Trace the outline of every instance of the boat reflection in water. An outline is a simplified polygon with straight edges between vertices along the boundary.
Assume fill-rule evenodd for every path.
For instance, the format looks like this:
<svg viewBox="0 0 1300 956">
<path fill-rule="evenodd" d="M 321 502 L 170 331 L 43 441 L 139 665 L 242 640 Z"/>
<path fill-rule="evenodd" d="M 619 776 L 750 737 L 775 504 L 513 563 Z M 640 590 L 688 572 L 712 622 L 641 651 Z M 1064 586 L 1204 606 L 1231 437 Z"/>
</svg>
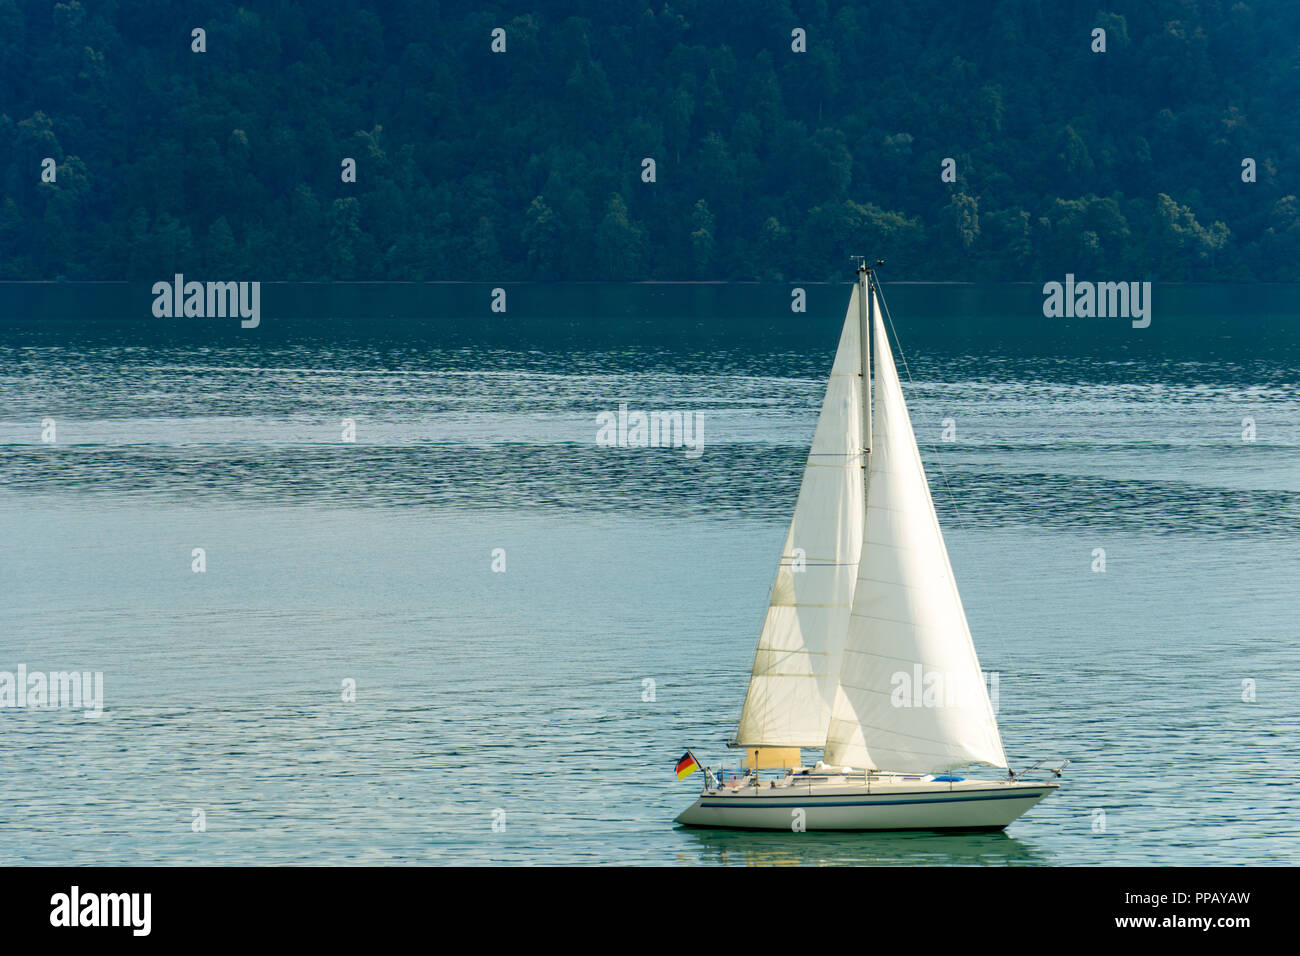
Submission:
<svg viewBox="0 0 1300 956">
<path fill-rule="evenodd" d="M 951 865 L 994 866 L 1049 863 L 1047 856 L 1031 845 L 1000 831 L 954 835 L 919 832 L 875 833 L 843 833 L 811 831 L 798 834 L 758 831 L 683 829 L 679 831 L 686 839 L 689 852 L 678 853 L 677 862 L 684 864 L 709 864 L 729 866 L 890 865 L 918 866 Z"/>
</svg>

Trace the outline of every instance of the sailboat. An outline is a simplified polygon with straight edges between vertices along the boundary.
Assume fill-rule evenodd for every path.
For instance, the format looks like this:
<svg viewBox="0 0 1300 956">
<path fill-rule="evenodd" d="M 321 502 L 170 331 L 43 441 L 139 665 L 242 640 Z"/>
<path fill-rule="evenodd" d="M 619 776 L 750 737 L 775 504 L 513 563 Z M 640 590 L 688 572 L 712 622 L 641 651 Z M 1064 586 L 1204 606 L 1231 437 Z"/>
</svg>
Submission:
<svg viewBox="0 0 1300 956">
<path fill-rule="evenodd" d="M 676 822 L 695 827 L 796 830 L 998 830 L 1006 827 L 1059 786 L 1034 774 L 1060 776 L 1061 768 L 1042 761 L 1019 773 L 1011 772 L 941 532 L 882 317 L 883 299 L 874 269 L 860 263 L 758 646 L 737 730 L 729 746 L 746 750 L 743 770 L 706 771 L 703 792 Z M 1007 775 L 991 778 L 955 771 L 979 765 L 1002 769 Z M 803 748 L 825 751 L 812 768 L 802 765 Z"/>
</svg>

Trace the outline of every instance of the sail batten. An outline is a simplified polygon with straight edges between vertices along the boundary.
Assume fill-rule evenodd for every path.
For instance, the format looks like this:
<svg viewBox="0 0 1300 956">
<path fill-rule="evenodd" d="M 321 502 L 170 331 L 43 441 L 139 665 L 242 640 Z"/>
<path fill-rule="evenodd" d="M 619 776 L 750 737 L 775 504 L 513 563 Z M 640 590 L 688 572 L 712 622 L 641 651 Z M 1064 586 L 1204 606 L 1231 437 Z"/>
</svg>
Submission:
<svg viewBox="0 0 1300 956">
<path fill-rule="evenodd" d="M 864 515 L 862 436 L 863 406 L 859 289 L 855 286 L 846 315 L 789 529 L 770 598 L 734 743 L 749 747 L 820 747 L 824 744 L 838 682 L 840 659 L 857 575 Z"/>
<path fill-rule="evenodd" d="M 978 762 L 1005 768 L 1007 761 L 951 567 L 878 306 L 872 331 L 874 342 L 873 438 L 866 487 L 862 548 L 825 746 L 827 763 L 909 772 L 931 772 Z"/>
</svg>

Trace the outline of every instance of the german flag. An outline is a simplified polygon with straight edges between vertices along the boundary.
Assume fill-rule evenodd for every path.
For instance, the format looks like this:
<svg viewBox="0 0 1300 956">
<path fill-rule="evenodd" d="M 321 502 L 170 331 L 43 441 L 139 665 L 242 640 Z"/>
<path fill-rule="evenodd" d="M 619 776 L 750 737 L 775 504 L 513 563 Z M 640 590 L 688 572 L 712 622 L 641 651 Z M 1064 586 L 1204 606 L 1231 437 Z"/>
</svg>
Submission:
<svg viewBox="0 0 1300 956">
<path fill-rule="evenodd" d="M 701 769 L 701 765 L 689 749 L 679 760 L 676 765 L 676 769 L 677 779 L 680 781 L 697 770 Z"/>
</svg>

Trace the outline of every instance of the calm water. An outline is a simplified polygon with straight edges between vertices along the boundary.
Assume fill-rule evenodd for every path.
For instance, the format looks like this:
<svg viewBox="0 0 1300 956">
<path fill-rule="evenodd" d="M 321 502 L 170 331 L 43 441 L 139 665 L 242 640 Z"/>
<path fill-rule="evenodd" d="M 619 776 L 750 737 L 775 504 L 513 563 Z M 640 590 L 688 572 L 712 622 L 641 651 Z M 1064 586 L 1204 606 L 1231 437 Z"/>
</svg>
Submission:
<svg viewBox="0 0 1300 956">
<path fill-rule="evenodd" d="M 1296 760 L 1300 753 L 1300 305 L 1288 287 L 1158 289 L 1152 328 L 1134 331 L 1121 320 L 1044 320 L 1032 287 L 898 286 L 890 290 L 909 400 L 983 666 L 999 673 L 999 720 L 1012 762 L 1069 757 L 1063 788 L 1000 836 L 757 834 L 687 831 L 671 823 L 699 787 L 674 781 L 672 765 L 687 745 L 713 764 L 724 761 L 815 418 L 848 289 L 811 286 L 808 316 L 789 315 L 789 287 L 512 287 L 506 316 L 487 315 L 488 287 L 267 287 L 260 330 L 223 320 L 153 320 L 146 287 L 0 287 L 0 669 L 103 671 L 106 711 L 98 722 L 64 710 L 0 709 L 0 863 L 585 863 L 1174 864 L 1300 861 Z M 619 406 L 703 412 L 705 452 L 596 447 L 596 413 Z M 57 444 L 40 443 L 43 418 L 55 419 Z M 356 443 L 340 443 L 341 419 L 356 421 Z M 191 550 L 202 547 L 208 570 L 192 573 Z M 956 441 L 939 441 L 943 418 L 955 420 Z M 356 702 L 340 699 L 344 680 L 356 680 Z M 492 572 L 495 548 L 505 549 L 506 573 Z M 1256 441 L 1242 441 L 1243 418 L 1255 420 Z"/>
</svg>

